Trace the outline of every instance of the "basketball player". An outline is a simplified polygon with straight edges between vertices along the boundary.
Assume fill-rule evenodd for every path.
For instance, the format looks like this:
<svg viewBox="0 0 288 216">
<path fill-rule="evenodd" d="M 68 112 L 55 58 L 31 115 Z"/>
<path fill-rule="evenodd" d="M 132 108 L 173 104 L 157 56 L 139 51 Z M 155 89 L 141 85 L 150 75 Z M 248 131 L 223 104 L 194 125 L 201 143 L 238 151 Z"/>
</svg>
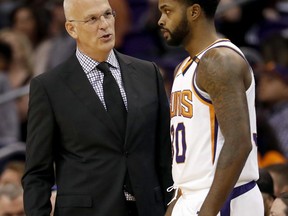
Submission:
<svg viewBox="0 0 288 216">
<path fill-rule="evenodd" d="M 172 201 L 165 215 L 180 216 L 258 216 L 264 215 L 262 196 L 255 182 L 258 178 L 258 172 L 256 138 L 256 122 L 254 102 L 255 96 L 255 83 L 252 70 L 242 52 L 227 39 L 220 39 L 217 34 L 214 23 L 214 16 L 219 0 L 159 0 L 160 19 L 158 23 L 165 39 L 169 45 L 182 45 L 190 55 L 177 68 L 171 94 L 171 135 L 174 153 L 173 160 L 173 172 L 175 195 L 178 199 Z"/>
</svg>

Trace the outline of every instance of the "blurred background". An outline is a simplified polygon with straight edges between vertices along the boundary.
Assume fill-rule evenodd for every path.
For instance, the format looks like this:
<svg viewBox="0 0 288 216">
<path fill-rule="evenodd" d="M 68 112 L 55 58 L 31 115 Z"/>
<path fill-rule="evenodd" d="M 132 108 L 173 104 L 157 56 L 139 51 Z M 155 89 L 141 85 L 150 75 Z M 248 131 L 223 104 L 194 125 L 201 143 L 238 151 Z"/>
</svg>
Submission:
<svg viewBox="0 0 288 216">
<path fill-rule="evenodd" d="M 75 43 L 66 32 L 64 27 L 65 19 L 63 11 L 63 0 L 0 0 L 0 216 L 4 205 L 19 206 L 19 213 L 24 206 L 18 199 L 22 192 L 18 188 L 23 173 L 25 157 L 25 151 L 29 85 L 31 78 L 47 71 L 56 66 L 70 56 L 75 50 Z M 265 169 L 275 165 L 287 165 L 288 153 L 288 0 L 221 0 L 218 8 L 215 22 L 219 35 L 229 39 L 241 49 L 254 70 L 256 81 L 256 106 L 258 122 L 258 130 L 257 139 L 259 162 L 259 168 Z M 156 62 L 160 68 L 164 79 L 168 99 L 173 79 L 174 69 L 188 54 L 180 47 L 170 47 L 166 45 L 161 36 L 157 24 L 159 17 L 158 0 L 109 0 L 112 7 L 116 12 L 116 49 L 123 53 L 147 60 Z M 13 193 L 19 196 L 10 196 L 10 203 L 3 204 L 1 197 Z M 288 170 L 285 174 L 284 182 L 287 187 L 283 191 L 288 191 Z"/>
</svg>

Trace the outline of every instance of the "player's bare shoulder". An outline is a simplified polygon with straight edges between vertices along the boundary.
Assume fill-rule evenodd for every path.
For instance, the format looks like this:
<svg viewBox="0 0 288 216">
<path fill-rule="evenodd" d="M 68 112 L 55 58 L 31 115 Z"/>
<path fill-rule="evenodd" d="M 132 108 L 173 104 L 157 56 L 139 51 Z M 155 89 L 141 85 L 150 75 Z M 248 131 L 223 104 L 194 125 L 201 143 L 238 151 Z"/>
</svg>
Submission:
<svg viewBox="0 0 288 216">
<path fill-rule="evenodd" d="M 228 85 L 232 83 L 236 84 L 238 82 L 247 82 L 247 87 L 251 80 L 251 75 L 249 72 L 249 67 L 247 63 L 241 54 L 232 49 L 228 47 L 218 47 L 208 50 L 202 57 L 197 70 L 197 74 L 196 81 L 198 86 L 203 90 L 209 92 L 208 88 L 209 86 L 210 91 L 213 91 L 213 88 L 217 86 L 222 86 L 223 88 Z"/>
</svg>

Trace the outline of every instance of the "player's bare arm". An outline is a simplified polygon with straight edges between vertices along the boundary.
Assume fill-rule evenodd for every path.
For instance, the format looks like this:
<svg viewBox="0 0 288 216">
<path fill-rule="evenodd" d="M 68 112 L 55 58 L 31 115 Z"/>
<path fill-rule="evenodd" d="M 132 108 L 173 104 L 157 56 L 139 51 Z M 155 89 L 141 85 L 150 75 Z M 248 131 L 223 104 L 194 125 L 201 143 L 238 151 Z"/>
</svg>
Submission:
<svg viewBox="0 0 288 216">
<path fill-rule="evenodd" d="M 196 81 L 198 86 L 210 95 L 213 104 L 215 109 L 215 113 L 221 130 L 225 139 L 224 145 L 220 154 L 213 183 L 208 195 L 203 204 L 198 216 L 216 216 L 219 211 L 232 190 L 240 174 L 248 156 L 251 150 L 251 141 L 249 123 L 248 109 L 246 97 L 246 90 L 250 84 L 251 78 L 248 67 L 244 59 L 234 51 L 228 48 L 217 48 L 209 51 L 202 58 L 198 69 Z"/>
</svg>

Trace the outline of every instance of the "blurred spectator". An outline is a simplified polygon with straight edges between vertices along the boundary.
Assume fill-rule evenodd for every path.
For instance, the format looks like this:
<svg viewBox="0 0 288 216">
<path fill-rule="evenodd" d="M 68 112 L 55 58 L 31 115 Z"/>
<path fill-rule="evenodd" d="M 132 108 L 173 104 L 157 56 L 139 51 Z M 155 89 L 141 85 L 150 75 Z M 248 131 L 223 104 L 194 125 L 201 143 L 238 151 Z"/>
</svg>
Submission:
<svg viewBox="0 0 288 216">
<path fill-rule="evenodd" d="M 279 145 L 279 141 L 275 134 L 273 129 L 267 121 L 267 116 L 262 114 L 264 112 L 257 112 L 257 134 L 258 156 L 258 162 L 260 168 L 262 168 L 272 164 L 283 163 L 287 161 Z M 257 86 L 259 78 L 263 69 L 264 65 L 264 61 L 260 51 L 254 48 L 250 47 L 241 47 L 241 49 L 251 66 L 254 72 L 256 79 L 256 86 Z M 256 108 L 258 108 L 258 94 L 256 94 Z"/>
<path fill-rule="evenodd" d="M 288 37 L 279 31 L 278 33 L 274 33 L 264 39 L 263 40 L 260 46 L 260 50 L 263 57 L 264 62 L 275 62 L 283 66 L 288 66 Z M 287 24 L 287 29 L 288 27 L 288 22 Z"/>
<path fill-rule="evenodd" d="M 251 45 L 259 47 L 263 42 L 265 40 L 271 36 L 271 35 L 283 32 L 288 29 L 288 1 L 286 0 L 265 0 L 264 2 L 263 0 L 263 6 L 265 6 L 261 9 L 261 13 L 262 19 L 258 20 L 258 22 L 254 23 L 246 34 L 245 37 L 247 42 Z M 251 9 L 254 10 L 258 7 L 255 4 L 255 7 Z M 259 1 L 255 2 L 258 4 L 262 2 L 262 1 L 257 0 Z"/>
<path fill-rule="evenodd" d="M 48 11 L 43 8 L 44 7 L 38 8 L 40 7 L 36 8 L 31 6 L 27 4 L 23 4 L 13 10 L 10 15 L 11 28 L 17 32 L 24 33 L 22 34 L 26 35 L 32 45 L 33 48 L 37 47 L 41 41 L 42 42 L 48 35 L 49 25 L 48 25 L 50 18 Z"/>
<path fill-rule="evenodd" d="M 50 4 L 50 10 L 52 15 L 51 32 L 51 37 L 42 42 L 35 51 L 34 56 L 34 71 L 35 75 L 38 75 L 57 66 L 59 64 L 65 60 L 73 53 L 76 48 L 75 41 L 70 37 L 65 29 L 65 18 L 63 8 L 63 1 L 59 2 L 57 1 Z"/>
<path fill-rule="evenodd" d="M 35 75 L 38 75 L 48 70 L 53 68 L 62 62 L 70 56 L 70 55 L 75 49 L 76 48 L 75 41 L 71 39 L 67 33 L 63 31 L 58 35 L 48 39 L 39 45 L 38 49 L 35 50 L 34 61 L 34 71 Z"/>
<path fill-rule="evenodd" d="M 279 145 L 279 141 L 275 134 L 273 129 L 267 121 L 267 116 L 262 114 L 264 112 L 257 112 L 257 134 L 258 156 L 258 163 L 260 168 L 262 168 L 271 165 L 271 164 L 284 163 L 287 161 Z M 263 69 L 264 63 L 263 57 L 261 54 L 261 52 L 254 48 L 248 47 L 240 47 L 251 66 L 254 72 L 256 79 L 256 86 L 257 86 L 259 78 Z M 258 108 L 258 94 L 256 94 L 256 108 Z"/>
<path fill-rule="evenodd" d="M 1 104 L 0 105 L 0 115 L 1 119 L 0 124 L 0 143 L 6 144 L 11 142 L 18 141 L 20 137 L 20 132 L 19 119 L 15 102 L 14 100 Z M 0 96 L 5 93 L 11 90 L 10 85 L 8 80 L 5 74 L 1 72 L 0 73 Z"/>
<path fill-rule="evenodd" d="M 52 0 L 46 6 L 47 9 L 51 15 L 51 17 L 49 27 L 49 37 L 53 37 L 56 36 L 62 32 L 65 27 L 64 28 L 65 22 L 65 18 L 63 8 L 63 0 Z"/>
<path fill-rule="evenodd" d="M 0 29 L 3 28 L 8 27 L 10 23 L 9 16 L 9 15 L 17 6 L 21 4 L 22 0 L 0 0 Z"/>
<path fill-rule="evenodd" d="M 12 89 L 17 89 L 29 85 L 30 80 L 34 76 L 32 66 L 32 52 L 31 45 L 29 41 L 26 36 L 18 32 L 18 33 L 10 29 L 4 29 L 0 31 L 0 40 L 10 45 L 12 49 L 12 60 L 9 66 L 7 71 L 5 71 L 10 83 Z M 18 98 L 14 101 L 16 101 L 18 117 L 20 121 L 20 140 L 25 142 L 26 138 L 27 111 L 28 109 L 28 94 Z"/>
<path fill-rule="evenodd" d="M 287 216 L 288 214 L 288 193 L 286 192 L 287 193 L 280 194 L 274 201 L 271 207 L 271 216 Z"/>
<path fill-rule="evenodd" d="M 33 75 L 32 64 L 33 64 L 32 59 L 32 51 L 31 44 L 25 35 L 16 32 L 10 29 L 4 29 L 0 30 L 0 41 L 2 41 L 8 44 L 9 44 L 12 49 L 12 60 L 8 70 L 6 72 L 12 87 L 13 88 L 17 88 L 21 86 L 23 86 L 23 84 L 27 84 L 27 81 L 30 80 Z"/>
<path fill-rule="evenodd" d="M 274 195 L 277 196 L 284 192 L 288 192 L 288 163 L 284 164 L 276 164 L 266 167 L 267 171 L 269 172 L 273 179 L 274 185 Z"/>
<path fill-rule="evenodd" d="M 247 46 L 244 46 L 240 47 L 241 50 L 244 54 L 250 65 L 251 66 L 256 77 L 257 78 L 257 74 L 262 70 L 264 63 L 263 57 L 261 52 L 257 49 L 252 47 Z M 255 80 L 257 81 L 257 79 Z"/>
<path fill-rule="evenodd" d="M 4 103 L 0 103 L 0 114 L 1 118 L 0 125 L 0 143 L 8 143 L 13 141 L 17 141 L 19 138 L 20 133 L 19 128 L 19 118 L 18 118 L 16 106 L 15 101 L 11 101 Z M 0 96 L 10 91 L 11 89 L 9 81 L 5 71 L 7 71 L 12 60 L 12 51 L 10 46 L 6 43 L 0 41 Z"/>
<path fill-rule="evenodd" d="M 23 191 L 21 186 L 19 185 L 11 184 L 7 184 L 5 185 L 1 185 L 0 188 L 0 216 L 16 216 L 14 215 L 21 216 L 25 216 L 24 210 L 23 199 Z"/>
<path fill-rule="evenodd" d="M 7 43 L 2 41 L 0 41 L 0 72 L 4 72 L 8 70 L 10 65 L 12 61 L 12 50 L 11 46 Z"/>
<path fill-rule="evenodd" d="M 131 12 L 128 4 L 128 0 L 109 0 L 109 2 L 113 10 L 115 10 L 116 14 L 115 25 L 115 31 L 116 35 L 115 42 L 115 48 L 121 48 L 121 47 L 123 44 L 126 36 L 131 29 Z"/>
<path fill-rule="evenodd" d="M 270 62 L 267 66 L 263 72 L 259 77 L 257 89 L 257 93 L 259 102 L 262 103 L 258 107 L 258 113 L 263 112 L 262 114 L 266 116 L 268 122 L 272 128 L 279 142 L 279 145 L 284 154 L 287 159 L 288 157 L 288 67 L 286 67 L 276 63 Z"/>
<path fill-rule="evenodd" d="M 265 169 L 260 169 L 259 172 L 259 179 L 257 180 L 257 184 L 261 192 L 263 197 L 264 207 L 264 216 L 269 216 L 270 214 L 270 210 L 275 197 L 274 194 L 274 187 L 273 180 L 269 172 Z"/>
<path fill-rule="evenodd" d="M 22 96 L 17 98 L 16 101 L 17 106 L 18 110 L 18 114 L 20 121 L 20 136 L 19 141 L 26 142 L 27 125 L 27 121 L 28 109 L 29 98 L 28 94 Z"/>
<path fill-rule="evenodd" d="M 147 60 L 154 60 L 158 58 L 161 54 L 159 48 L 163 44 L 162 40 L 159 36 L 158 32 L 157 19 L 158 19 L 157 14 L 159 13 L 157 8 L 157 4 L 150 5 L 150 0 L 126 0 L 130 9 L 130 21 L 131 23 L 129 32 L 127 32 L 125 39 L 123 42 L 121 47 L 118 47 L 118 50 L 126 54 L 130 55 Z M 150 19 L 151 11 L 156 18 Z M 155 19 L 154 23 L 148 22 Z M 116 21 L 118 19 L 116 14 Z"/>
<path fill-rule="evenodd" d="M 23 159 L 23 161 L 19 160 L 10 160 L 10 161 L 6 163 L 0 176 L 0 185 L 3 185 L 11 183 L 16 185 L 20 185 L 21 187 L 21 179 L 24 173 L 25 163 Z"/>
<path fill-rule="evenodd" d="M 229 39 L 235 44 L 239 46 L 248 46 L 251 44 L 246 39 L 246 35 L 248 31 L 252 26 L 256 24 L 261 23 L 264 18 L 262 13 L 264 8 L 266 7 L 269 0 L 248 0 L 244 1 L 234 0 L 221 0 L 217 12 L 216 27 L 219 32 Z"/>
<path fill-rule="evenodd" d="M 275 134 L 273 129 L 269 124 L 267 121 L 266 116 L 263 115 L 263 113 L 259 112 L 257 114 L 257 134 L 258 156 L 258 163 L 260 168 L 263 168 L 273 164 L 285 163 L 288 161 L 287 160 L 282 151 L 279 145 L 279 142 Z"/>
<path fill-rule="evenodd" d="M 14 142 L 4 143 L 0 143 L 0 176 L 8 164 L 12 161 L 19 161 L 19 163 L 21 163 L 25 161 L 25 151 L 26 147 L 25 143 L 21 142 L 17 142 L 13 141 Z"/>
</svg>

